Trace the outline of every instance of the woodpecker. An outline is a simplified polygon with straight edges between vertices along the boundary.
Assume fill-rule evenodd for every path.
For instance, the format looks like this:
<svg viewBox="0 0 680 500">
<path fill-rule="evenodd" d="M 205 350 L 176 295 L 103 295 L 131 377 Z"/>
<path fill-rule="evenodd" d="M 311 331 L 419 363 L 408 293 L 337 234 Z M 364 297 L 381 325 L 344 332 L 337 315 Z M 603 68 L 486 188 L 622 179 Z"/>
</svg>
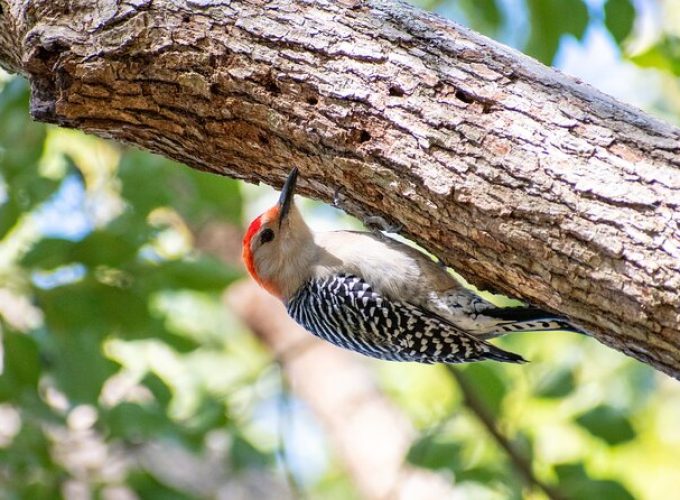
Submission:
<svg viewBox="0 0 680 500">
<path fill-rule="evenodd" d="M 427 363 L 458 363 L 485 360 L 519 363 L 526 361 L 520 355 L 502 350 L 486 340 L 510 332 L 567 330 L 583 333 L 566 320 L 534 307 L 499 308 L 464 287 L 442 267 L 420 251 L 377 232 L 342 231 L 312 232 L 303 219 L 293 200 L 299 169 L 293 168 L 283 187 L 277 204 L 259 216 L 251 223 L 244 236 L 242 257 L 249 273 L 260 286 L 283 301 L 290 316 L 309 332 L 338 346 L 378 359 Z"/>
</svg>

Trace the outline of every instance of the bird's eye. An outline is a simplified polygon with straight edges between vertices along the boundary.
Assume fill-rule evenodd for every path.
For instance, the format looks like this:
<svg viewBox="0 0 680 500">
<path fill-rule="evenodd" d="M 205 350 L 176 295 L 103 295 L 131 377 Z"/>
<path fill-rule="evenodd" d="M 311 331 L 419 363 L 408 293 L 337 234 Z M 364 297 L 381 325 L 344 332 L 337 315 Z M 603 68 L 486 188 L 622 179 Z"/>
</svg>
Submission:
<svg viewBox="0 0 680 500">
<path fill-rule="evenodd" d="M 274 238 L 274 233 L 272 229 L 267 228 L 263 230 L 260 236 L 260 244 L 264 244 L 273 240 Z"/>
</svg>

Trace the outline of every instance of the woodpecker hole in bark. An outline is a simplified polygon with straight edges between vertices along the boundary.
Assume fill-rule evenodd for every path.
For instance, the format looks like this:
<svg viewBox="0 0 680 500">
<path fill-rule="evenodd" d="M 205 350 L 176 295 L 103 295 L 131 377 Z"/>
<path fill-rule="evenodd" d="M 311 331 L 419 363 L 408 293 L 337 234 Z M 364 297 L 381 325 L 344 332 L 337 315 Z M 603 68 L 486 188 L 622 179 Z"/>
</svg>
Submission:
<svg viewBox="0 0 680 500">
<path fill-rule="evenodd" d="M 457 89 L 455 93 L 455 97 L 459 100 L 467 104 L 472 104 L 475 100 L 472 95 L 465 91 L 461 89 Z"/>
<path fill-rule="evenodd" d="M 273 94 L 278 94 L 282 93 L 280 88 L 274 79 L 272 75 L 267 75 L 266 80 L 265 78 L 264 86 L 267 91 Z"/>
</svg>

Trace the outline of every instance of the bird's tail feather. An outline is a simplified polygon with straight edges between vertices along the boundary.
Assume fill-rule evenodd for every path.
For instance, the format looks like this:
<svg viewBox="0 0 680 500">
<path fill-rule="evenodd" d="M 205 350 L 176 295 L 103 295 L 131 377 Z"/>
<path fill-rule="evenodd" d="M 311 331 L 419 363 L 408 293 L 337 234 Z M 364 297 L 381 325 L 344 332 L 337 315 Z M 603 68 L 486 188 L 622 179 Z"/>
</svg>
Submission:
<svg viewBox="0 0 680 500">
<path fill-rule="evenodd" d="M 586 332 L 575 325 L 565 318 L 560 317 L 536 307 L 523 307 L 498 308 L 492 308 L 484 310 L 482 314 L 501 321 L 491 329 L 478 336 L 480 336 L 484 339 L 492 338 L 510 333 L 524 332 L 556 331 L 561 330 L 573 332 L 586 335 Z"/>
<path fill-rule="evenodd" d="M 494 346 L 493 345 L 491 350 L 485 354 L 484 358 L 496 361 L 511 363 L 515 363 L 522 364 L 528 362 L 525 358 L 515 353 L 503 350 Z"/>
</svg>

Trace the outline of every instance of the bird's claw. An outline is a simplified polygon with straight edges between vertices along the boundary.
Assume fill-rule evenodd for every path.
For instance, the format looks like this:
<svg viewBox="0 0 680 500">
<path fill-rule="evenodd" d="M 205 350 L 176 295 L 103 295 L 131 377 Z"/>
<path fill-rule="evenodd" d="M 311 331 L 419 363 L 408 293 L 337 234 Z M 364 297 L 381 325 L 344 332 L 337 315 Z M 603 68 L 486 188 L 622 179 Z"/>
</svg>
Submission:
<svg viewBox="0 0 680 500">
<path fill-rule="evenodd" d="M 341 200 L 342 192 L 345 188 L 342 186 L 338 186 L 335 190 L 333 196 L 332 202 L 332 206 L 335 208 L 341 208 L 341 204 L 342 204 Z"/>
<path fill-rule="evenodd" d="M 380 216 L 374 215 L 366 217 L 363 221 L 364 225 L 369 229 L 373 231 L 382 231 L 390 233 L 396 233 L 400 232 L 404 228 L 400 223 L 394 224 L 389 223 L 386 219 Z"/>
</svg>

